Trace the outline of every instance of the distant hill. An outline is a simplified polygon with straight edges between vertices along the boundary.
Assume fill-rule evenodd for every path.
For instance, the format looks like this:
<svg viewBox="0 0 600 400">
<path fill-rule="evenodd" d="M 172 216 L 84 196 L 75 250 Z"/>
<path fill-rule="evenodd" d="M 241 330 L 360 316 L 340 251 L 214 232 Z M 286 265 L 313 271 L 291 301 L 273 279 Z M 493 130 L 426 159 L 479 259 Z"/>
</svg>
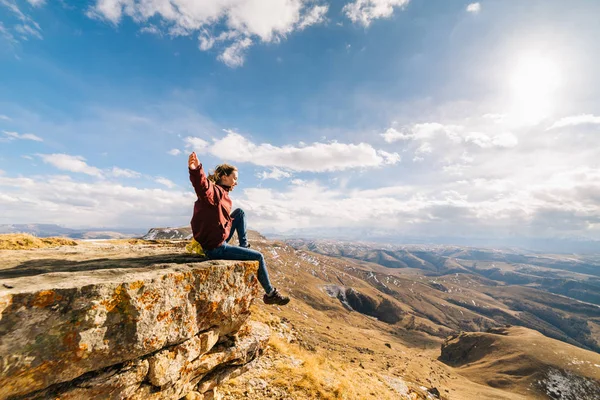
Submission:
<svg viewBox="0 0 600 400">
<path fill-rule="evenodd" d="M 140 237 L 145 240 L 190 240 L 194 237 L 190 226 L 184 226 L 182 227 L 169 227 L 161 228 L 163 227 L 151 228 L 144 236 Z M 248 234 L 261 240 L 265 240 L 267 239 L 258 233 L 258 232 L 250 230 Z M 232 244 L 237 244 L 237 239 L 233 240 Z M 238 236 L 233 236 L 235 238 Z"/>
<path fill-rule="evenodd" d="M 585 254 L 597 254 L 600 247 L 600 240 L 596 239 L 572 238 L 534 238 L 514 236 L 509 238 L 436 236 L 421 236 L 399 235 L 393 230 L 371 229 L 365 228 L 350 229 L 340 227 L 336 228 L 315 228 L 295 229 L 285 232 L 264 232 L 265 236 L 276 240 L 299 239 L 312 240 L 316 241 L 339 240 L 350 242 L 368 242 L 388 245 L 402 243 L 407 244 L 429 246 L 443 246 L 505 249 L 520 249 L 530 252 L 535 251 L 568 254 L 572 253 Z"/>
<path fill-rule="evenodd" d="M 141 239 L 148 240 L 190 240 L 192 237 L 192 232 L 191 227 L 187 226 L 186 227 L 170 228 L 171 227 L 163 228 L 151 228 Z"/>
<path fill-rule="evenodd" d="M 505 324 L 520 325 L 539 331 L 545 335 L 583 348 L 600 352 L 600 308 L 600 263 L 597 256 L 567 256 L 547 254 L 529 254 L 518 251 L 470 248 L 455 246 L 425 245 L 383 245 L 326 240 L 313 241 L 298 239 L 285 241 L 297 250 L 335 257 L 344 262 L 358 261 L 360 267 L 345 271 L 367 282 L 380 292 L 392 297 L 391 303 L 402 309 L 404 305 L 410 305 L 408 312 L 411 316 L 402 320 L 400 324 L 440 337 L 459 331 L 479 331 Z M 352 308 L 380 318 L 379 302 L 371 307 Z M 336 296 L 342 303 L 346 300 L 336 292 Z M 385 311 L 397 315 L 397 311 Z"/>
<path fill-rule="evenodd" d="M 25 233 L 40 237 L 66 237 L 76 239 L 114 239 L 138 237 L 142 235 L 143 231 L 139 229 L 119 228 L 101 228 L 73 229 L 54 224 L 0 224 L 0 234 L 15 233 Z"/>
<path fill-rule="evenodd" d="M 486 332 L 464 332 L 447 340 L 442 346 L 439 360 L 457 369 L 458 373 L 477 383 L 505 389 L 530 397 L 533 391 L 551 399 L 600 399 L 600 355 L 544 336 L 538 332 L 522 327 L 507 327 L 505 328 L 493 328 Z"/>
</svg>

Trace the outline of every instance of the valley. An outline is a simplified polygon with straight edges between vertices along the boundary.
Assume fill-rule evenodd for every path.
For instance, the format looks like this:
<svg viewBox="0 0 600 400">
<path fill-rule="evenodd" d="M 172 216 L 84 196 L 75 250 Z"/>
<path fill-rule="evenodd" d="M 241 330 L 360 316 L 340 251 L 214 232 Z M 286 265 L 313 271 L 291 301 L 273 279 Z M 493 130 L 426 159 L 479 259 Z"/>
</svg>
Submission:
<svg viewBox="0 0 600 400">
<path fill-rule="evenodd" d="M 272 281 L 293 300 L 285 307 L 266 306 L 257 298 L 251 318 L 271 325 L 273 334 L 268 351 L 256 360 L 248 371 L 223 385 L 222 392 L 230 399 L 306 398 L 341 399 L 540 399 L 593 398 L 600 391 L 600 309 L 596 304 L 573 298 L 558 292 L 568 290 L 592 297 L 595 293 L 594 259 L 439 246 L 403 246 L 397 249 L 379 249 L 375 246 L 360 243 L 270 240 L 251 231 L 250 244 L 265 255 Z M 185 241 L 127 239 L 79 242 L 75 245 L 43 249 L 0 251 L 0 280 L 54 272 L 69 273 L 90 269 L 140 268 L 157 263 L 193 263 L 203 259 L 185 253 Z"/>
</svg>

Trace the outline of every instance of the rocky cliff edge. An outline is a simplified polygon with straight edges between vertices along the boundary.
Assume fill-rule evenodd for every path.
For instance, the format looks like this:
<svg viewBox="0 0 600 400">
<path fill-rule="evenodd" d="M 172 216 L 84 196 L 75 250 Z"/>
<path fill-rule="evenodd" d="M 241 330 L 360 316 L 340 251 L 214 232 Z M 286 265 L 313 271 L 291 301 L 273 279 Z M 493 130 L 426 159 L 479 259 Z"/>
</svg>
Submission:
<svg viewBox="0 0 600 400">
<path fill-rule="evenodd" d="M 143 268 L 120 268 L 85 271 L 45 273 L 2 280 L 0 287 L 0 398 L 39 399 L 45 398 L 78 399 L 171 399 L 184 397 L 193 390 L 208 390 L 226 370 L 249 361 L 266 345 L 271 331 L 266 325 L 247 321 L 253 299 L 258 293 L 257 262 L 208 261 L 199 263 L 173 264 L 156 264 Z"/>
</svg>

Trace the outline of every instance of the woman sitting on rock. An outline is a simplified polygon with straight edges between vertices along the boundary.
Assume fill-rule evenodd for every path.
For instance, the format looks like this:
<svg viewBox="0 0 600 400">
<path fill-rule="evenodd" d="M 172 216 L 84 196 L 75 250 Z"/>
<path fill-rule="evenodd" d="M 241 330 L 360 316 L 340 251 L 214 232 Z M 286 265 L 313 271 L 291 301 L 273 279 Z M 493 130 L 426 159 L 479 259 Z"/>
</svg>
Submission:
<svg viewBox="0 0 600 400">
<path fill-rule="evenodd" d="M 266 292 L 263 299 L 266 304 L 284 305 L 288 303 L 290 299 L 282 295 L 271 285 L 263 256 L 260 252 L 250 249 L 247 239 L 245 213 L 239 208 L 232 212 L 232 202 L 228 194 L 237 184 L 238 172 L 236 167 L 226 164 L 222 164 L 216 167 L 215 172 L 207 178 L 201 165 L 194 151 L 189 157 L 188 162 L 190 180 L 197 195 L 191 225 L 194 238 L 202 247 L 206 255 L 211 259 L 234 260 L 246 261 L 250 260 L 259 262 L 258 275 L 258 280 Z M 239 246 L 228 245 L 235 231 L 238 235 Z"/>
</svg>

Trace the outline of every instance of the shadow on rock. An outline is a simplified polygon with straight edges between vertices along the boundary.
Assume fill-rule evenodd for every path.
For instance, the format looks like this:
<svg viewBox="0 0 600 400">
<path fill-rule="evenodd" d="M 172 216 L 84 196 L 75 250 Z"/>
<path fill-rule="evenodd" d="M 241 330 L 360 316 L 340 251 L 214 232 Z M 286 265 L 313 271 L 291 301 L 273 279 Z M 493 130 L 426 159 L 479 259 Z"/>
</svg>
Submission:
<svg viewBox="0 0 600 400">
<path fill-rule="evenodd" d="M 0 279 L 5 279 L 32 276 L 54 272 L 69 272 L 86 271 L 106 269 L 116 269 L 145 268 L 151 265 L 167 263 L 182 264 L 202 262 L 207 260 L 207 258 L 186 254 L 165 254 L 159 255 L 123 258 L 101 258 L 82 261 L 76 261 L 61 259 L 49 259 L 29 260 L 24 262 L 19 265 L 9 269 L 0 270 Z"/>
</svg>

